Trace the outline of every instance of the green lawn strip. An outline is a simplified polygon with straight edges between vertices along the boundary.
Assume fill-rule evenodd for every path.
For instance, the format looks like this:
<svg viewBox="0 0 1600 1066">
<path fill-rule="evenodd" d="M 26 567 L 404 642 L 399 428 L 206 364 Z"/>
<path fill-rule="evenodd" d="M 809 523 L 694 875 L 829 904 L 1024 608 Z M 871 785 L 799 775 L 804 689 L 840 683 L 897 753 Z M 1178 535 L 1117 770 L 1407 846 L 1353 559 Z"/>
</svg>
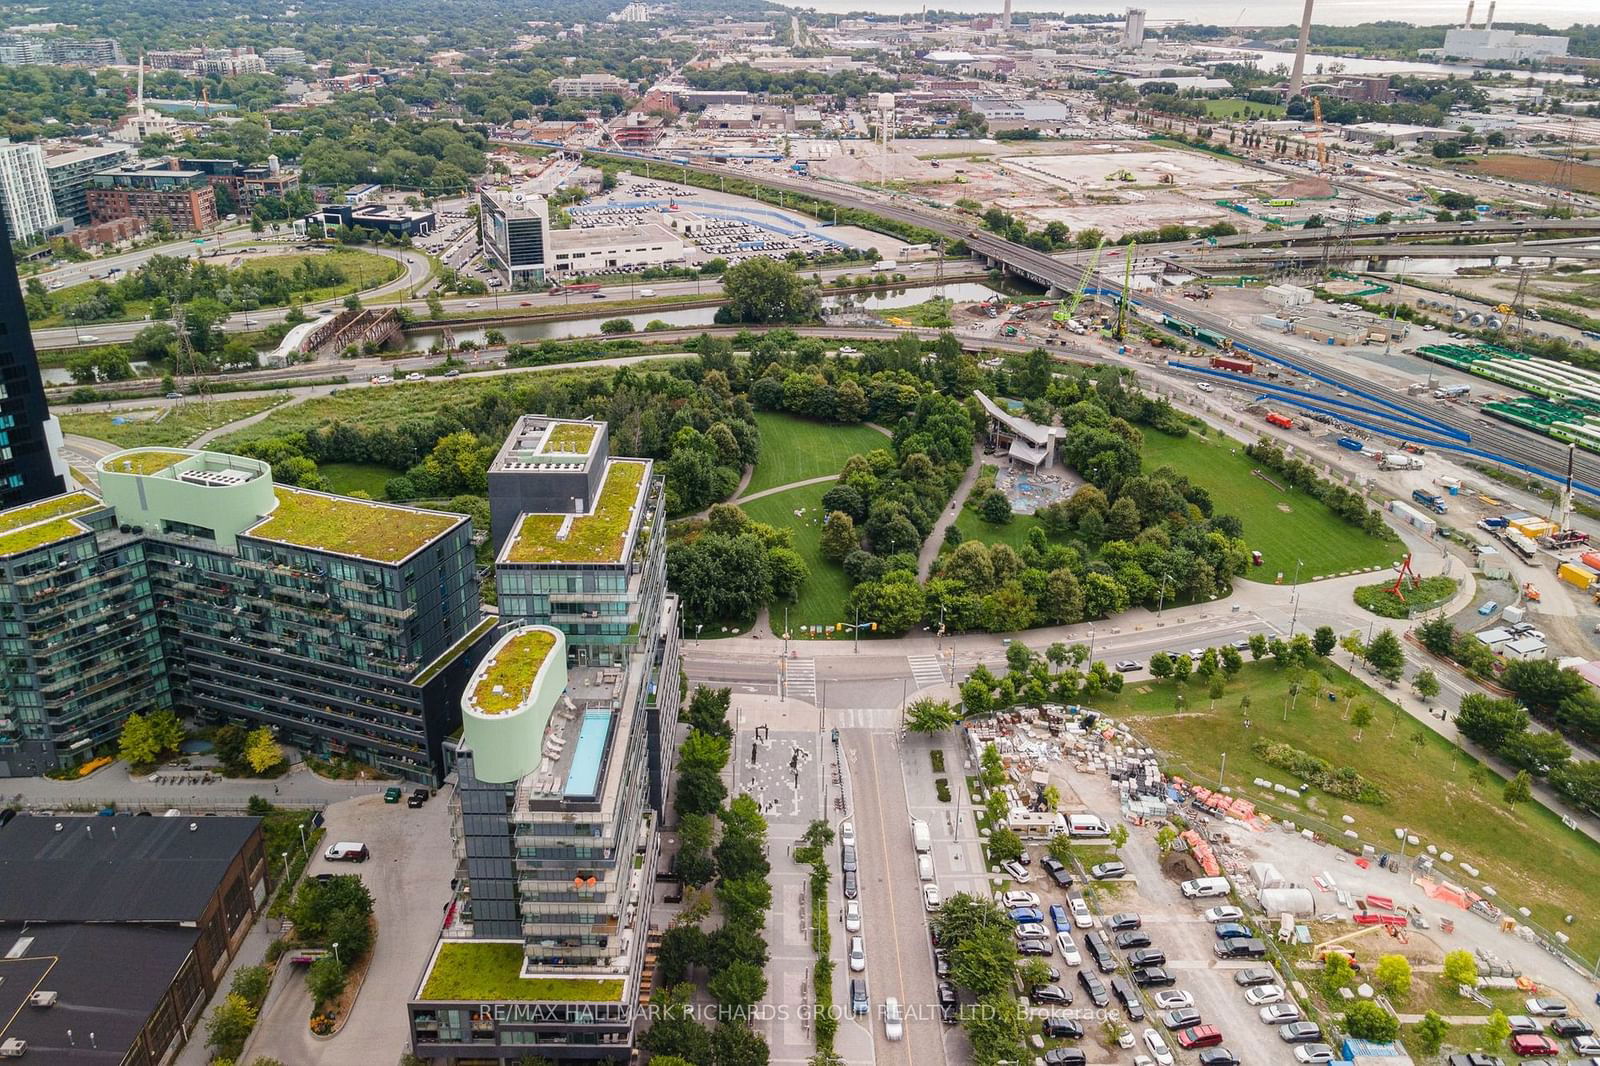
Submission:
<svg viewBox="0 0 1600 1066">
<path fill-rule="evenodd" d="M 1238 98 L 1223 98 L 1203 101 L 1208 117 L 1230 119 L 1239 117 L 1249 110 L 1262 117 L 1273 118 L 1281 117 L 1285 110 L 1284 105 L 1271 103 L 1257 103 Z"/>
<path fill-rule="evenodd" d="M 317 302 L 383 285 L 400 277 L 407 268 L 401 261 L 373 253 L 349 249 L 342 249 L 325 253 L 293 252 L 256 257 L 245 257 L 233 271 L 244 276 L 271 270 L 286 274 L 291 272 L 304 260 L 332 261 L 347 275 L 344 283 L 301 291 L 295 297 L 305 302 Z M 104 282 L 86 281 L 51 292 L 52 307 L 60 308 L 93 291 Z M 120 316 L 82 324 L 87 328 L 99 322 L 135 321 L 148 317 L 151 303 L 145 298 L 125 301 Z M 51 314 L 30 324 L 36 329 L 69 325 L 60 311 L 54 309 Z M 230 263 L 231 255 L 216 257 Z"/>
<path fill-rule="evenodd" d="M 964 506 L 955 523 L 965 540 L 976 540 L 991 546 L 1003 543 L 1009 545 L 1020 552 L 1026 544 L 1030 530 L 1043 524 L 1033 515 L 1014 515 L 1011 521 L 1003 525 L 996 525 L 983 519 L 970 506 Z M 948 550 L 941 544 L 941 551 Z"/>
<path fill-rule="evenodd" d="M 483 942 L 452 942 L 443 944 L 424 985 L 422 999 L 434 1000 L 486 1002 L 532 1002 L 553 1001 L 620 1002 L 624 983 L 620 978 L 522 978 L 520 974 L 524 948 L 520 942 Z"/>
<path fill-rule="evenodd" d="M 349 495 L 358 491 L 365 492 L 374 499 L 384 500 L 386 481 L 405 473 L 379 464 L 365 463 L 328 463 L 318 465 L 318 472 L 328 483 L 329 491 L 342 495 Z"/>
<path fill-rule="evenodd" d="M 1527 906 L 1542 927 L 1569 932 L 1574 949 L 1592 959 L 1600 949 L 1600 928 L 1582 921 L 1568 928 L 1564 916 L 1600 914 L 1600 884 L 1591 872 L 1600 868 L 1600 844 L 1565 827 L 1557 814 L 1533 802 L 1509 808 L 1502 802 L 1503 779 L 1402 712 L 1395 726 L 1394 705 L 1374 690 L 1361 690 L 1376 716 L 1358 742 L 1353 727 L 1341 718 L 1346 700 L 1327 701 L 1324 693 L 1362 684 L 1339 666 L 1323 663 L 1324 677 L 1303 690 L 1284 721 L 1288 673 L 1270 662 L 1248 663 L 1212 709 L 1204 687 L 1191 683 L 1182 688 L 1187 704 L 1178 714 L 1173 683 L 1134 682 L 1119 695 L 1097 699 L 1095 708 L 1125 719 L 1165 756 L 1167 769 L 1210 784 L 1217 778 L 1221 752 L 1227 752 L 1227 783 L 1274 814 L 1285 798 L 1250 784 L 1257 777 L 1288 785 L 1300 782 L 1256 757 L 1251 746 L 1258 741 L 1283 741 L 1339 766 L 1352 766 L 1388 794 L 1383 806 L 1362 805 L 1312 789 L 1316 812 L 1289 811 L 1289 819 L 1308 812 L 1330 832 L 1343 832 L 1342 815 L 1349 815 L 1362 839 L 1376 843 L 1392 840 L 1393 827 L 1404 824 L 1423 840 L 1480 869 L 1481 878 L 1469 878 L 1454 865 L 1441 866 L 1441 875 L 1478 891 L 1486 883 L 1498 888 L 1502 907 Z M 1239 698 L 1251 695 L 1250 728 L 1245 729 Z M 1463 912 L 1456 921 L 1477 921 Z"/>
<path fill-rule="evenodd" d="M 1250 472 L 1258 467 L 1244 453 L 1242 444 L 1229 438 L 1190 436 L 1181 439 L 1152 431 L 1145 432 L 1144 467 L 1146 473 L 1167 465 L 1208 491 L 1217 510 L 1237 516 L 1242 523 L 1247 548 L 1263 552 L 1264 566 L 1247 568 L 1244 579 L 1270 583 L 1281 573 L 1291 581 L 1297 561 L 1302 561 L 1301 580 L 1390 565 L 1405 553 L 1397 542 L 1378 541 L 1337 517 L 1323 503 L 1298 490 L 1281 491 Z M 1262 471 L 1281 484 L 1281 477 Z"/>
<path fill-rule="evenodd" d="M 89 413 L 65 413 L 59 416 L 64 433 L 80 435 L 127 448 L 145 446 L 186 446 L 205 432 L 268 409 L 283 402 L 287 397 L 281 395 L 229 400 L 219 400 L 208 403 L 190 400 L 157 419 L 163 408 L 128 409 Z"/>
<path fill-rule="evenodd" d="M 741 505 L 752 520 L 794 530 L 794 546 L 809 567 L 810 575 L 802 586 L 797 601 L 789 606 L 789 624 L 797 636 L 801 625 L 828 625 L 845 621 L 850 583 L 838 565 L 820 555 L 821 497 L 833 484 L 823 483 L 778 493 Z M 781 635 L 784 618 L 784 604 L 776 602 L 771 605 L 771 623 L 775 634 Z M 797 517 L 794 512 L 802 508 L 804 513 Z M 832 639 L 847 639 L 841 635 Z"/>
<path fill-rule="evenodd" d="M 803 480 L 838 473 L 851 456 L 890 446 L 889 438 L 869 427 L 861 425 L 832 425 L 777 412 L 761 412 L 756 415 L 760 436 L 760 454 L 745 495 Z"/>
</svg>

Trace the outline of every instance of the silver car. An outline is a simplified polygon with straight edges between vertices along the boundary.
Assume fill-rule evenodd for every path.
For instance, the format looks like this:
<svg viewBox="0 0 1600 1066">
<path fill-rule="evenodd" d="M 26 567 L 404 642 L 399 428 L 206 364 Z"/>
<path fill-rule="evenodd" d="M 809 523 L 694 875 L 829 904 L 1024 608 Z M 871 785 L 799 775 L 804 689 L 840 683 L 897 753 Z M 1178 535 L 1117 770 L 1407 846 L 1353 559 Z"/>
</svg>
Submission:
<svg viewBox="0 0 1600 1066">
<path fill-rule="evenodd" d="M 1301 1013 L 1294 1004 L 1286 1003 L 1275 1003 L 1260 1007 L 1259 1013 L 1260 1020 L 1265 1024 L 1280 1025 L 1300 1021 Z"/>
</svg>

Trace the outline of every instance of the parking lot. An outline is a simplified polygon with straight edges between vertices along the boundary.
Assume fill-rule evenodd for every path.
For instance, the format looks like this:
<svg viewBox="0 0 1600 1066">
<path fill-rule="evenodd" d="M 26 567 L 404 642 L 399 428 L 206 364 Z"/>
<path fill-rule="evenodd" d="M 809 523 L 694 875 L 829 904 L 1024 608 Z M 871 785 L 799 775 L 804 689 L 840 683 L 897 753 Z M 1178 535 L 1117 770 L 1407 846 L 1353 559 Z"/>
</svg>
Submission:
<svg viewBox="0 0 1600 1066">
<path fill-rule="evenodd" d="M 307 877 L 325 873 L 360 875 L 373 896 L 377 933 L 372 960 L 356 1004 L 341 1032 L 328 1039 L 314 1038 L 307 1024 L 312 1006 L 301 967 L 281 965 L 242 1062 L 265 1056 L 287 1063 L 317 1063 L 323 1066 L 353 1066 L 392 1061 L 409 1048 L 408 1021 L 404 1005 L 414 991 L 435 942 L 450 895 L 453 861 L 449 840 L 449 790 L 443 790 L 418 809 L 409 809 L 404 801 L 386 805 L 379 785 L 369 794 L 327 807 L 324 843 L 307 866 Z M 321 851 L 341 841 L 366 843 L 371 858 L 361 863 L 327 861 Z"/>
</svg>

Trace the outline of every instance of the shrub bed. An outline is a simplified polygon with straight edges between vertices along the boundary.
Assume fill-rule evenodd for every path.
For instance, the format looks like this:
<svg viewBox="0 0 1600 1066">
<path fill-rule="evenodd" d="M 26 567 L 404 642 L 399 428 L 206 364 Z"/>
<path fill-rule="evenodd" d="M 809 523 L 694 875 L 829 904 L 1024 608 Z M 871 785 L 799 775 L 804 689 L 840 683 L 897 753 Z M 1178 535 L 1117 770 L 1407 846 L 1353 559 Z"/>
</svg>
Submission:
<svg viewBox="0 0 1600 1066">
<path fill-rule="evenodd" d="M 1296 775 L 1333 795 L 1357 802 L 1372 804 L 1383 804 L 1387 798 L 1383 791 L 1350 767 L 1334 767 L 1325 760 L 1284 743 L 1259 741 L 1251 748 L 1256 755 L 1268 764 Z"/>
<path fill-rule="evenodd" d="M 1409 617 L 1410 612 L 1430 609 L 1446 602 L 1455 594 L 1458 584 L 1457 579 L 1441 576 L 1423 578 L 1418 586 L 1403 590 L 1404 599 L 1392 592 L 1394 582 L 1382 582 L 1357 588 L 1354 592 L 1354 600 L 1358 606 L 1382 617 L 1399 619 Z"/>
</svg>

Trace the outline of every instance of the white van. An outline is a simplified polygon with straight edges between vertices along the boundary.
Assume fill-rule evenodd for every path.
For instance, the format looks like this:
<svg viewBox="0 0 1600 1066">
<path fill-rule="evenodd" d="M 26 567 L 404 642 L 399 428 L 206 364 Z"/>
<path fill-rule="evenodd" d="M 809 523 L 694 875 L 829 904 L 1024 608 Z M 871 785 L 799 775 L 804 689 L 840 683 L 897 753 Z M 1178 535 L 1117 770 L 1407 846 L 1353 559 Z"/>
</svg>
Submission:
<svg viewBox="0 0 1600 1066">
<path fill-rule="evenodd" d="M 1105 837 L 1109 835 L 1109 829 L 1101 818 L 1092 814 L 1073 814 L 1068 817 L 1067 824 L 1068 834 L 1073 837 Z"/>
<path fill-rule="evenodd" d="M 1189 899 L 1222 897 L 1228 895 L 1230 888 L 1228 880 L 1224 877 L 1206 877 L 1183 882 L 1180 887 L 1183 896 Z"/>
<path fill-rule="evenodd" d="M 371 855 L 365 843 L 355 842 L 337 842 L 325 849 L 324 856 L 326 860 L 332 862 L 343 861 L 363 862 Z"/>
</svg>

